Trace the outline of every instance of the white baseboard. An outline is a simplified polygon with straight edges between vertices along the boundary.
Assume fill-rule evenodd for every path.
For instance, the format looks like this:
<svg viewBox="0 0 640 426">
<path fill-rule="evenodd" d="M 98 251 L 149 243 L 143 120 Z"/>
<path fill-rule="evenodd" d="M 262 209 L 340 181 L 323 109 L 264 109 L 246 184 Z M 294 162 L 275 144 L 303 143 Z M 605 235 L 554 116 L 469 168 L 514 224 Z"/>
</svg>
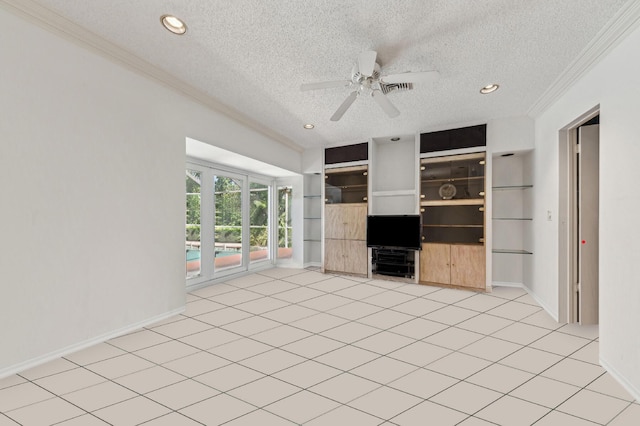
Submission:
<svg viewBox="0 0 640 426">
<path fill-rule="evenodd" d="M 501 287 L 499 286 L 506 287 L 515 287 L 524 288 L 524 284 L 523 283 L 513 282 L 499 282 L 496 281 L 492 282 L 492 287 Z"/>
<path fill-rule="evenodd" d="M 523 288 L 553 319 L 557 322 L 561 322 L 558 319 L 559 317 L 557 312 L 553 312 L 545 302 L 539 297 L 529 288 L 522 283 L 508 282 L 493 282 L 491 286 L 514 287 Z"/>
<path fill-rule="evenodd" d="M 602 367 L 627 391 L 636 401 L 640 401 L 640 391 L 637 387 L 632 384 L 609 363 L 600 356 L 599 361 Z"/>
<path fill-rule="evenodd" d="M 59 358 L 92 346 L 137 330 L 141 328 L 166 319 L 179 314 L 185 311 L 186 307 L 182 307 L 121 328 L 95 337 L 40 356 L 8 367 L 0 370 L 0 380 L 4 378 L 41 365 Z"/>
<path fill-rule="evenodd" d="M 534 300 L 557 322 L 560 323 L 559 318 L 558 312 L 553 312 L 545 302 L 540 299 L 540 297 L 535 294 L 532 290 L 525 286 L 523 286 L 523 287 Z"/>
</svg>

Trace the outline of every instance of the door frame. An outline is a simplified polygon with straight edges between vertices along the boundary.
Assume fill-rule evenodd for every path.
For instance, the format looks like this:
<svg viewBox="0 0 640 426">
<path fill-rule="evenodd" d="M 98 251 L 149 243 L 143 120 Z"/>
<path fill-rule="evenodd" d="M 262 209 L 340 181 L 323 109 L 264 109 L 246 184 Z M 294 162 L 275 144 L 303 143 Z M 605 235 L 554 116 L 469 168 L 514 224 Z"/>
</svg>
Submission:
<svg viewBox="0 0 640 426">
<path fill-rule="evenodd" d="M 592 108 L 559 130 L 559 176 L 558 181 L 559 185 L 558 222 L 558 318 L 560 322 L 572 323 L 577 322 L 575 299 L 572 295 L 575 272 L 576 267 L 575 262 L 576 256 L 575 251 L 576 231 L 572 225 L 576 207 L 573 195 L 573 183 L 576 169 L 574 147 L 577 142 L 578 128 L 596 116 L 600 114 L 600 104 Z"/>
</svg>

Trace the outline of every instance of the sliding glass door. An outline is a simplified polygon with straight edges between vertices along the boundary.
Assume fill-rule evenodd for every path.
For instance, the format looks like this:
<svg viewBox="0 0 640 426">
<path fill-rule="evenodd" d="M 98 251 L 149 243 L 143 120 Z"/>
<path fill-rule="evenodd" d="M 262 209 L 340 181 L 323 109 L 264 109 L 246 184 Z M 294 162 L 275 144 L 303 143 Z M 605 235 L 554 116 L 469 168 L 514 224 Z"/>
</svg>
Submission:
<svg viewBox="0 0 640 426">
<path fill-rule="evenodd" d="M 270 234 L 271 230 L 270 223 L 270 198 L 270 184 L 267 182 L 261 182 L 252 180 L 249 185 L 249 189 L 250 195 L 249 200 L 250 204 L 249 209 L 250 264 L 255 264 L 259 262 L 269 261 L 271 259 L 270 252 Z"/>
<path fill-rule="evenodd" d="M 185 240 L 186 244 L 186 275 L 187 279 L 200 276 L 201 270 L 201 225 L 200 221 L 201 215 L 201 171 L 186 169 L 186 227 L 185 232 L 186 236 Z"/>
<path fill-rule="evenodd" d="M 215 213 L 214 220 L 214 244 L 215 250 L 214 271 L 222 271 L 243 266 L 243 207 L 244 179 L 239 176 L 219 173 L 213 176 Z"/>
<path fill-rule="evenodd" d="M 293 187 L 289 185 L 284 186 L 278 186 L 278 250 L 277 255 L 278 259 L 290 259 L 293 255 L 293 237 L 292 214 Z"/>
<path fill-rule="evenodd" d="M 186 171 L 185 259 L 186 278 L 189 286 L 256 267 L 261 263 L 273 262 L 275 250 L 271 245 L 271 241 L 275 239 L 272 221 L 272 203 L 274 183 L 267 178 L 218 169 L 197 163 L 188 163 Z"/>
</svg>

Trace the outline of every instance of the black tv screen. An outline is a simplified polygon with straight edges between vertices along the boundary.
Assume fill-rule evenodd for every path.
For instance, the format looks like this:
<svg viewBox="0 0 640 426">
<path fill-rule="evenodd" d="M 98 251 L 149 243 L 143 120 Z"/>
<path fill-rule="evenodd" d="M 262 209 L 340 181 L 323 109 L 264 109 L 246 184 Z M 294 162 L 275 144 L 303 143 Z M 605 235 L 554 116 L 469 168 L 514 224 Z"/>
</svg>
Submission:
<svg viewBox="0 0 640 426">
<path fill-rule="evenodd" d="M 367 247 L 379 247 L 400 248 L 421 250 L 421 227 L 419 215 L 373 215 L 367 217 Z"/>
</svg>

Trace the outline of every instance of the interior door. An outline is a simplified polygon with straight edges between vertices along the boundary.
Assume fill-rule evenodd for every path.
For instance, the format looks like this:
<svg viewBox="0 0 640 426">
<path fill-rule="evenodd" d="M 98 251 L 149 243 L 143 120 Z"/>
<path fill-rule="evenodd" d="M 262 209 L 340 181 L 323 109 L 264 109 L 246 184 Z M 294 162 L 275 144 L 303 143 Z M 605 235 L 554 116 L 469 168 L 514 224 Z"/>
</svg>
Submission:
<svg viewBox="0 0 640 426">
<path fill-rule="evenodd" d="M 582 126 L 578 129 L 577 180 L 577 201 L 578 230 L 577 234 L 578 270 L 577 276 L 578 282 L 577 291 L 578 305 L 578 317 L 581 324 L 598 324 L 599 262 L 599 125 Z"/>
</svg>

